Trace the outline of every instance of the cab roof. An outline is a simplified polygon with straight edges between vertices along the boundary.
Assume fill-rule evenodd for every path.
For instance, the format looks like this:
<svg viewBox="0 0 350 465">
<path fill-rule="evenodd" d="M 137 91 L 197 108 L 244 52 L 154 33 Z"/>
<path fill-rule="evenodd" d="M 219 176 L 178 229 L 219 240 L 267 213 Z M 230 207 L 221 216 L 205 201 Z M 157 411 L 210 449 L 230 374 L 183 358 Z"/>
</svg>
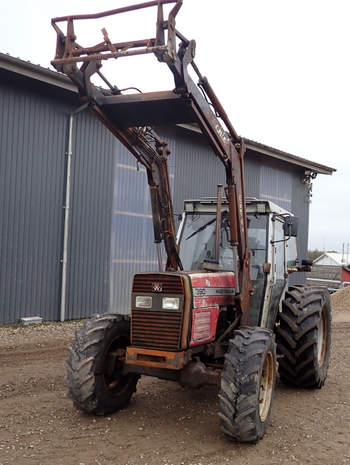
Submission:
<svg viewBox="0 0 350 465">
<path fill-rule="evenodd" d="M 280 215 L 289 215 L 293 216 L 290 212 L 279 206 L 273 202 L 266 200 L 259 199 L 248 197 L 246 200 L 246 207 L 247 213 L 274 213 Z M 184 213 L 216 213 L 217 197 L 209 197 L 207 198 L 187 200 L 184 201 Z M 225 211 L 228 207 L 228 203 L 227 199 L 223 199 L 222 204 Z"/>
</svg>

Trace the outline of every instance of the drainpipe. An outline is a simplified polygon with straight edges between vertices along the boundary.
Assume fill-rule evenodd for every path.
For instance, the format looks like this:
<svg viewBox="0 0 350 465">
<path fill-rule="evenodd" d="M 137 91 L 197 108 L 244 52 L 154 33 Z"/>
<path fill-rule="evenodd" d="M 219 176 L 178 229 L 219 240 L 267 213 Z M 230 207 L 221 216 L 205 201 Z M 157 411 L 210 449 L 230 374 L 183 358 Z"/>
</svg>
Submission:
<svg viewBox="0 0 350 465">
<path fill-rule="evenodd" d="M 61 288 L 60 311 L 60 320 L 61 322 L 65 321 L 66 301 L 67 273 L 68 250 L 69 234 L 70 208 L 71 175 L 72 150 L 73 140 L 73 131 L 74 117 L 87 108 L 88 104 L 86 103 L 78 108 L 69 115 L 68 138 L 66 155 L 67 157 L 66 182 L 65 200 L 64 211 L 64 227 L 63 246 L 62 265 Z"/>
</svg>

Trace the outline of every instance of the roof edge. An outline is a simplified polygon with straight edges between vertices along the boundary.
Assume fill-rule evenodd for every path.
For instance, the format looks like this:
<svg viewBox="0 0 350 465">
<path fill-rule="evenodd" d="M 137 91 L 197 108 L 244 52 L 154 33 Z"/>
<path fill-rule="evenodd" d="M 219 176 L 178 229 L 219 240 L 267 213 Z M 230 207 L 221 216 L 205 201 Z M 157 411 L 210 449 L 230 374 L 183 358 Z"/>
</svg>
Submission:
<svg viewBox="0 0 350 465">
<path fill-rule="evenodd" d="M 315 265 L 322 259 L 326 257 L 334 262 L 337 265 L 328 265 L 331 266 L 347 266 L 347 262 L 344 262 L 346 261 L 342 259 L 338 260 L 343 254 L 338 252 L 323 252 L 321 255 L 314 260 L 313 259 L 313 264 L 315 264 Z"/>
<path fill-rule="evenodd" d="M 269 156 L 301 167 L 309 170 L 318 174 L 332 175 L 333 172 L 337 171 L 336 169 L 292 154 L 283 151 L 252 140 L 244 137 L 246 147 L 250 149 Z M 200 128 L 195 125 L 191 124 L 178 124 L 177 126 L 196 133 L 202 134 Z"/>
<path fill-rule="evenodd" d="M 333 172 L 337 171 L 336 169 L 295 155 L 283 151 L 252 140 L 245 138 L 245 143 L 248 148 L 255 150 L 281 160 L 301 166 L 319 174 L 332 175 Z"/>
<path fill-rule="evenodd" d="M 59 87 L 72 92 L 77 93 L 77 89 L 69 78 L 62 74 L 32 63 L 0 52 L 0 68 L 19 74 L 23 76 L 38 80 L 54 86 Z"/>
</svg>

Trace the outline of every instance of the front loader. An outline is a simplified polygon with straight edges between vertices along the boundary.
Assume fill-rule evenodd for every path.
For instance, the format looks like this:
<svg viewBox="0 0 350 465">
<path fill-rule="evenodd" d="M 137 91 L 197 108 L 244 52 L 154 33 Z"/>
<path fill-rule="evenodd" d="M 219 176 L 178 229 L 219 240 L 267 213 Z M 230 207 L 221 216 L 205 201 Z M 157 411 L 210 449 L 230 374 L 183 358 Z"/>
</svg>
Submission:
<svg viewBox="0 0 350 465">
<path fill-rule="evenodd" d="M 288 287 L 288 275 L 293 272 L 310 270 L 310 263 L 298 260 L 296 248 L 297 220 L 293 215 L 269 201 L 246 198 L 244 190 L 244 141 L 236 132 L 207 79 L 203 77 L 195 63 L 195 42 L 186 38 L 176 28 L 175 19 L 183 0 L 158 0 L 96 14 L 53 18 L 52 24 L 57 33 L 56 55 L 52 63 L 55 68 L 70 77 L 77 87 L 81 99 L 146 170 L 151 199 L 155 242 L 157 247 L 159 271 L 135 274 L 132 288 L 130 316 L 107 313 L 87 320 L 72 343 L 67 364 L 68 395 L 78 409 L 98 415 L 114 413 L 128 404 L 142 374 L 179 382 L 182 386 L 196 388 L 206 384 L 218 385 L 219 391 L 221 429 L 231 440 L 256 443 L 264 434 L 269 420 L 277 371 L 276 350 L 279 357 L 278 370 L 282 381 L 300 387 L 320 388 L 327 377 L 330 346 L 330 300 L 325 288 Z M 170 152 L 166 143 L 159 138 L 151 126 L 189 124 L 199 127 L 223 165 L 226 175 L 226 187 L 218 186 L 217 198 L 186 201 L 181 223 L 176 237 L 167 163 Z M 173 73 L 175 87 L 171 91 L 130 93 L 111 84 L 101 71 L 103 61 L 151 53 Z M 156 37 L 126 42 L 113 42 L 105 28 L 102 41 L 92 47 L 78 44 L 74 29 L 74 22 L 122 14 L 146 8 L 157 8 Z M 102 78 L 107 88 L 96 87 L 90 80 L 95 74 Z M 166 264 L 164 269 L 161 253 L 162 242 L 166 253 Z M 166 4 L 172 5 L 167 19 L 163 16 Z M 189 73 L 189 66 L 199 80 L 195 83 Z M 57 25 L 63 22 L 67 27 L 65 32 Z"/>
</svg>

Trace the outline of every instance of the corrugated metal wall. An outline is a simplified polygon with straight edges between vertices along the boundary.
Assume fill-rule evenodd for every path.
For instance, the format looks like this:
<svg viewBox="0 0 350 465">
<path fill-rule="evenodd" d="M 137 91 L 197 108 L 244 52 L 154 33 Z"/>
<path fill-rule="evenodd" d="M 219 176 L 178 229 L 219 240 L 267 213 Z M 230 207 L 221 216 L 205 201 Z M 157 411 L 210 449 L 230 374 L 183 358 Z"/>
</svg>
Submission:
<svg viewBox="0 0 350 465">
<path fill-rule="evenodd" d="M 111 242 L 110 294 L 110 311 L 117 311 L 121 313 L 129 313 L 131 284 L 134 273 L 140 271 L 158 270 L 158 264 L 153 232 L 150 197 L 146 174 L 146 170 L 141 165 L 137 166 L 136 161 L 121 144 L 116 143 L 115 149 L 114 172 L 113 213 L 112 219 Z M 174 157 L 169 157 L 169 171 L 172 193 L 174 192 Z M 164 134 L 162 138 L 167 140 L 171 149 L 175 154 L 175 139 L 168 139 Z M 165 255 L 163 250 L 163 260 Z"/>
<path fill-rule="evenodd" d="M 46 319 L 56 319 L 58 314 L 58 305 L 60 285 L 60 257 L 62 234 L 62 207 L 64 180 L 64 162 L 65 140 L 67 119 L 65 115 L 67 110 L 65 105 L 58 101 L 49 100 L 39 95 L 3 84 L 0 88 L 0 207 L 1 214 L 0 241 L 0 323 L 16 322 L 21 316 L 32 315 L 44 315 Z"/>
<path fill-rule="evenodd" d="M 67 319 L 82 318 L 100 312 L 108 311 L 110 253 L 111 222 L 112 214 L 113 171 L 114 149 L 116 142 L 114 138 L 95 117 L 91 115 L 88 110 L 76 116 L 73 136 L 72 183 L 70 238 L 68 260 L 67 313 Z"/>
<path fill-rule="evenodd" d="M 43 85 L 32 87 L 30 80 L 8 79 L 0 73 L 0 212 L 0 324 L 16 322 L 23 316 L 41 315 L 45 320 L 59 320 L 61 283 L 64 203 L 68 114 L 78 106 L 76 99 L 66 93 L 55 97 L 54 92 Z M 66 318 L 79 318 L 88 316 L 94 313 L 108 310 L 110 261 L 110 242 L 113 182 L 113 164 L 115 140 L 99 121 L 86 111 L 78 115 L 75 121 L 72 169 L 71 214 L 68 267 Z"/>
<path fill-rule="evenodd" d="M 0 323 L 16 322 L 22 316 L 41 315 L 46 321 L 59 319 L 65 179 L 65 156 L 69 114 L 78 104 L 71 95 L 60 96 L 58 90 L 38 84 L 32 88 L 29 80 L 15 83 L 11 80 L 2 80 L 0 75 L 0 204 L 1 212 L 0 237 Z M 77 115 L 75 123 L 72 168 L 72 189 L 66 315 L 69 319 L 86 317 L 96 312 L 111 311 L 129 312 L 131 277 L 137 271 L 157 269 L 148 187 L 144 170 L 138 171 L 132 156 L 120 145 L 98 121 L 87 112 Z M 216 195 L 216 185 L 225 181 L 223 168 L 202 136 L 184 129 L 163 129 L 158 130 L 159 134 L 168 141 L 172 154 L 169 161 L 175 213 L 181 213 L 184 199 Z M 246 157 L 246 192 L 248 196 L 269 198 L 301 217 L 299 244 L 306 257 L 308 227 L 308 205 L 304 187 L 301 182 L 302 168 L 291 169 L 291 165 L 250 151 Z"/>
</svg>

